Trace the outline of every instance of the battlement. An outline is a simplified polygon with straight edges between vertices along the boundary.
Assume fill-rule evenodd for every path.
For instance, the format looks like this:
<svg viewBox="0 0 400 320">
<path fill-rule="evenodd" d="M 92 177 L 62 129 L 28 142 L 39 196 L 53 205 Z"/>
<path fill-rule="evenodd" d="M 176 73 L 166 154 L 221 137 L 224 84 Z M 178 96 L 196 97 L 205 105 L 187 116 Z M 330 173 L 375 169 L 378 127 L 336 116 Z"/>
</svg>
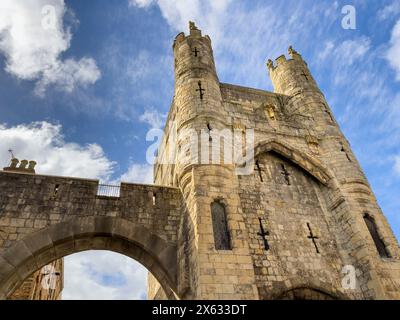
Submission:
<svg viewBox="0 0 400 320">
<path fill-rule="evenodd" d="M 276 58 L 274 62 L 270 59 L 268 59 L 267 63 L 267 67 L 270 72 L 273 71 L 279 67 L 284 65 L 291 64 L 298 62 L 304 63 L 306 66 L 307 64 L 303 59 L 301 55 L 291 46 L 289 46 L 288 51 L 290 57 L 288 60 L 284 54 Z"/>
<path fill-rule="evenodd" d="M 189 35 L 186 36 L 184 32 L 180 32 L 175 38 L 174 42 L 173 43 L 173 47 L 174 49 L 176 45 L 181 44 L 188 40 L 189 38 L 192 39 L 206 39 L 210 47 L 211 45 L 211 40 L 209 36 L 208 35 L 202 36 L 202 33 L 200 29 L 198 29 L 194 22 L 189 21 Z"/>
<path fill-rule="evenodd" d="M 270 58 L 267 62 L 267 68 L 274 87 L 274 92 L 291 96 L 303 91 L 315 92 L 319 92 L 319 88 L 312 75 L 306 63 L 300 54 L 290 46 L 288 49 L 289 59 L 284 55 L 277 57 L 274 62 Z"/>
</svg>

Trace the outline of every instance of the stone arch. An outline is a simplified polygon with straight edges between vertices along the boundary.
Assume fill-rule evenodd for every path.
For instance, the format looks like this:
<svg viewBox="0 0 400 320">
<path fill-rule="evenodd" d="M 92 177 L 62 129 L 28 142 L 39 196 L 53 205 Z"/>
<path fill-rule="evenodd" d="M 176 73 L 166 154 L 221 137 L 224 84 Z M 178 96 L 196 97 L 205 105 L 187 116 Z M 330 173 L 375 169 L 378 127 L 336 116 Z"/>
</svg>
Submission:
<svg viewBox="0 0 400 320">
<path fill-rule="evenodd" d="M 308 155 L 278 140 L 272 139 L 273 140 L 262 141 L 256 144 L 254 148 L 254 157 L 257 158 L 260 154 L 270 152 L 272 151 L 280 155 L 304 170 L 324 185 L 327 185 L 332 176 L 326 168 L 317 160 L 308 156 Z"/>
<path fill-rule="evenodd" d="M 291 287 L 283 290 L 276 294 L 272 299 L 279 300 L 348 300 L 349 298 L 331 284 L 326 283 L 318 281 L 309 280 L 306 282 L 298 281 L 294 280 Z"/>
<path fill-rule="evenodd" d="M 280 294 L 276 299 L 279 300 L 335 300 L 339 299 L 339 298 L 329 293 L 322 290 L 316 288 L 304 287 L 295 287 L 297 288 L 292 288 Z"/>
<path fill-rule="evenodd" d="M 70 219 L 47 227 L 28 235 L 0 253 L 0 299 L 4 299 L 22 284 L 24 280 L 34 272 L 52 261 L 77 252 L 88 250 L 108 250 L 123 254 L 132 258 L 139 262 L 149 270 L 161 285 L 169 299 L 176 299 L 176 279 L 177 271 L 176 246 L 171 244 L 159 237 L 143 226 L 133 223 L 126 219 L 113 217 L 82 217 Z"/>
</svg>

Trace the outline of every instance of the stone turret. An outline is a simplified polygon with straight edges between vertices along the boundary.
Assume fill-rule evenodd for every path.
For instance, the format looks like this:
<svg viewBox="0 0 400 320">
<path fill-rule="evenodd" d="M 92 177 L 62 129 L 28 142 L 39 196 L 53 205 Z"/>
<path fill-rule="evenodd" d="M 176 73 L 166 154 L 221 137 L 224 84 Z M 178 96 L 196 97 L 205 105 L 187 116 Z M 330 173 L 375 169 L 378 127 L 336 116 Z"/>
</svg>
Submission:
<svg viewBox="0 0 400 320">
<path fill-rule="evenodd" d="M 4 167 L 3 170 L 6 171 L 12 172 L 29 173 L 35 174 L 35 167 L 37 163 L 36 162 L 32 160 L 30 161 L 26 160 L 22 160 L 20 161 L 16 158 L 12 158 L 8 167 Z"/>
<path fill-rule="evenodd" d="M 222 99 L 220 90 L 218 77 L 216 71 L 211 42 L 209 36 L 202 36 L 201 30 L 198 29 L 193 22 L 190 22 L 190 32 L 188 36 L 183 33 L 178 34 L 174 42 L 173 47 L 175 66 L 175 89 L 174 102 L 177 105 L 182 116 L 177 123 L 178 126 L 186 121 L 190 121 L 201 112 L 209 114 L 215 112 L 215 116 L 222 112 L 221 103 Z M 223 115 L 219 116 L 222 120 Z"/>
<path fill-rule="evenodd" d="M 287 114 L 294 118 L 298 118 L 302 125 L 306 124 L 307 128 L 310 132 L 310 134 L 317 137 L 321 135 L 332 134 L 338 134 L 337 124 L 323 94 L 319 88 L 309 69 L 307 64 L 299 53 L 291 46 L 288 49 L 289 59 L 282 55 L 275 59 L 275 62 L 268 60 L 267 67 L 274 89 L 275 93 L 286 95 L 290 97 L 286 107 Z"/>
<path fill-rule="evenodd" d="M 195 298 L 206 297 L 205 293 L 209 285 L 209 272 L 213 267 L 207 267 L 207 261 L 202 257 L 207 256 L 219 258 L 219 245 L 228 245 L 227 259 L 235 260 L 235 255 L 239 252 L 248 252 L 248 246 L 244 236 L 244 225 L 239 223 L 242 219 L 239 213 L 237 188 L 238 182 L 233 161 L 224 161 L 226 154 L 232 152 L 232 123 L 226 119 L 230 118 L 223 106 L 221 87 L 216 71 L 212 47 L 210 38 L 199 30 L 194 23 L 189 22 L 189 35 L 181 33 L 176 36 L 173 46 L 175 62 L 175 88 L 173 104 L 167 122 L 164 138 L 155 167 L 155 184 L 172 184 L 181 188 L 188 210 L 182 221 L 180 238 L 182 242 L 178 252 L 181 265 L 179 283 L 179 293 L 185 298 Z M 245 265 L 248 269 L 247 273 L 252 274 L 252 262 L 249 254 L 239 263 L 235 261 L 231 279 L 227 277 L 216 284 L 219 292 L 223 292 L 223 286 L 231 286 L 243 298 L 257 298 L 254 280 L 250 277 L 240 283 L 239 278 L 243 272 L 239 269 Z M 232 231 L 241 234 L 231 241 L 227 240 L 215 245 L 212 237 L 211 206 L 230 212 L 229 219 L 222 224 L 232 224 Z M 176 146 L 175 164 L 164 165 L 167 151 Z M 235 297 L 234 292 L 226 292 L 219 297 L 227 299 Z M 174 139 L 169 125 L 172 121 L 176 127 L 177 135 Z M 228 139 L 221 139 L 220 133 L 227 133 Z M 214 148 L 214 144 L 220 142 L 222 146 Z M 236 278 L 237 284 L 232 285 L 231 280 Z"/>
<path fill-rule="evenodd" d="M 274 87 L 274 92 L 289 95 L 295 95 L 308 90 L 319 91 L 318 87 L 308 68 L 307 64 L 299 53 L 291 46 L 287 49 L 291 59 L 287 59 L 284 54 L 275 59 L 275 64 L 269 59 L 267 63 L 268 71 Z"/>
</svg>

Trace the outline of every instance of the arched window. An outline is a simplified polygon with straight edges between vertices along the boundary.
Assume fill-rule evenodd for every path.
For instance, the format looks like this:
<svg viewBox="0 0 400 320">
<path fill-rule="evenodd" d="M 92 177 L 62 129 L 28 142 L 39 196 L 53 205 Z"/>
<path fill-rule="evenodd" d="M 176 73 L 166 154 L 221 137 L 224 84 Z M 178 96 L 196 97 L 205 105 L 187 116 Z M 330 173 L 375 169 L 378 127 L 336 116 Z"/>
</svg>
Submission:
<svg viewBox="0 0 400 320">
<path fill-rule="evenodd" d="M 228 228 L 227 221 L 225 206 L 218 201 L 214 201 L 211 205 L 211 210 L 213 229 L 215 249 L 220 250 L 231 250 L 231 245 L 229 232 Z"/>
<path fill-rule="evenodd" d="M 389 258 L 390 256 L 388 252 L 384 243 L 380 237 L 374 220 L 369 214 L 365 214 L 364 216 L 364 220 L 373 240 L 380 256 L 384 258 Z"/>
</svg>

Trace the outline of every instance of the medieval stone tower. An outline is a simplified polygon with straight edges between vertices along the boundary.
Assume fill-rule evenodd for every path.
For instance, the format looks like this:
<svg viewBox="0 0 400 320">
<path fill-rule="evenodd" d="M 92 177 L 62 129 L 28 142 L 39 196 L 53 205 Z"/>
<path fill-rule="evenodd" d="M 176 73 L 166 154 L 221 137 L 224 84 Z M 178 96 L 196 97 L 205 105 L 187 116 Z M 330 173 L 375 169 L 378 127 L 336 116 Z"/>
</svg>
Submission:
<svg viewBox="0 0 400 320">
<path fill-rule="evenodd" d="M 10 167 L 0 172 L 0 298 L 37 297 L 28 291 L 36 290 L 29 283 L 37 283 L 37 271 L 69 254 L 85 250 L 98 249 L 119 252 L 135 259 L 149 269 L 148 298 L 154 299 L 400 299 L 400 254 L 398 244 L 350 147 L 301 55 L 289 47 L 290 59 L 280 55 L 275 62 L 268 61 L 267 66 L 274 88 L 273 92 L 220 83 L 217 75 L 210 38 L 190 22 L 190 34 L 178 33 L 173 46 L 175 65 L 175 92 L 154 168 L 154 185 L 122 183 L 118 186 L 101 185 L 97 180 L 39 175 L 29 169 L 16 169 L 19 160 L 13 159 Z M 56 286 L 57 297 L 62 283 Z"/>
<path fill-rule="evenodd" d="M 175 92 L 155 170 L 155 183 L 180 188 L 185 203 L 180 225 L 178 260 L 180 269 L 179 290 L 182 299 L 243 299 L 306 298 L 327 299 L 338 298 L 361 299 L 400 299 L 400 265 L 398 244 L 348 143 L 341 131 L 323 95 L 300 54 L 290 47 L 288 60 L 284 55 L 266 64 L 274 87 L 274 93 L 219 82 L 215 66 L 210 38 L 203 35 L 194 24 L 190 22 L 190 34 L 178 33 L 173 46 L 175 61 Z M 219 132 L 254 129 L 254 158 L 250 172 L 237 174 L 238 163 L 213 162 L 212 157 L 228 152 L 231 146 L 238 143 L 234 136 L 231 144 L 225 139 L 225 150 L 200 147 L 193 149 L 193 141 L 197 144 L 212 143 L 221 138 Z M 346 276 L 353 272 L 357 281 L 351 284 Z M 150 287 L 155 297 L 157 285 L 150 279 Z M 193 139 L 193 133 L 198 133 L 198 140 Z M 172 163 L 170 154 L 175 154 Z"/>
</svg>

